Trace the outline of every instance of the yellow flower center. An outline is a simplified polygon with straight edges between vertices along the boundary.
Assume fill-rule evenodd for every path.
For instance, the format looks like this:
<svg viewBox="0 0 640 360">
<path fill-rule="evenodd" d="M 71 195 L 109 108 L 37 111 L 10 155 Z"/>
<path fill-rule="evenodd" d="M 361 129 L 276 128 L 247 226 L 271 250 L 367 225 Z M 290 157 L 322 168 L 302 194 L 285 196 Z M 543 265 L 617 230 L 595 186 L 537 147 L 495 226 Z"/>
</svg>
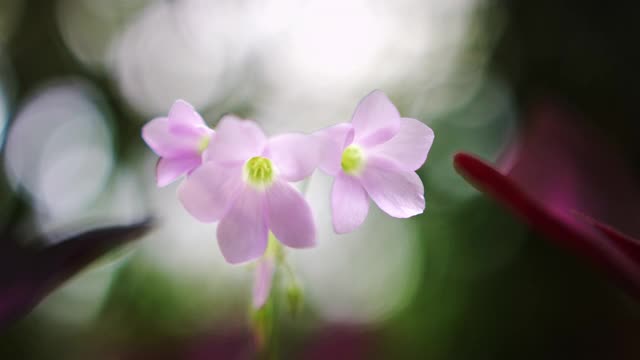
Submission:
<svg viewBox="0 0 640 360">
<path fill-rule="evenodd" d="M 363 152 L 361 148 L 355 145 L 349 145 L 343 152 L 341 160 L 341 164 L 342 170 L 346 173 L 350 175 L 357 175 L 363 167 L 365 161 Z"/>
<path fill-rule="evenodd" d="M 201 155 L 207 148 L 210 142 L 211 138 L 212 137 L 208 135 L 203 137 L 202 138 L 198 144 L 198 150 Z"/>
<path fill-rule="evenodd" d="M 275 172 L 271 160 L 265 157 L 257 156 L 250 159 L 246 162 L 244 170 L 245 176 L 246 181 L 251 184 L 257 187 L 264 187 L 270 185 L 274 180 L 275 176 Z"/>
</svg>

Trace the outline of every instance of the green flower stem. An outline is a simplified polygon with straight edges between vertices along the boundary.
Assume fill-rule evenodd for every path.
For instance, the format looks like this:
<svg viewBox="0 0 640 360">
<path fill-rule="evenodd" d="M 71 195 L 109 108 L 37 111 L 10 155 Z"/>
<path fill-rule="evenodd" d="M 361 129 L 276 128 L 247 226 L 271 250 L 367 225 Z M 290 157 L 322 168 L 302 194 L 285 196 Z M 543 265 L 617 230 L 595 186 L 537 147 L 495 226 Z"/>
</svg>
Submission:
<svg viewBox="0 0 640 360">
<path fill-rule="evenodd" d="M 302 291 L 294 271 L 286 258 L 286 250 L 275 237 L 274 235 L 270 233 L 268 246 L 264 256 L 273 258 L 275 267 L 273 275 L 271 290 L 265 304 L 259 309 L 255 309 L 251 308 L 252 327 L 259 354 L 261 359 L 277 359 L 279 351 L 279 329 L 276 323 L 278 318 L 279 302 L 282 297 L 279 291 L 281 283 L 287 284 L 286 291 L 286 299 L 292 317 L 296 316 L 300 309 L 302 304 Z"/>
<path fill-rule="evenodd" d="M 279 358 L 279 349 L 278 334 L 279 330 L 275 323 L 278 316 L 278 294 L 271 294 L 262 308 L 256 309 L 251 308 L 252 312 L 252 327 L 259 359 L 271 360 Z M 275 286 L 279 281 L 278 271 L 274 272 L 273 285 Z"/>
</svg>

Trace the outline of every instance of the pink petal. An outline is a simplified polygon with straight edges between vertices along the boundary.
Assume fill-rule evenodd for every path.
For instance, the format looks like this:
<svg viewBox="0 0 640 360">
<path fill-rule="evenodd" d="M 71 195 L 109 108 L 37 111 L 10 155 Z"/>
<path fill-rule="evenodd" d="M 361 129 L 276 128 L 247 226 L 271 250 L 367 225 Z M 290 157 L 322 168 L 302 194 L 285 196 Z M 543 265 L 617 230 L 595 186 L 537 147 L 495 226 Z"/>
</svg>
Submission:
<svg viewBox="0 0 640 360">
<path fill-rule="evenodd" d="M 188 157 L 174 158 L 160 158 L 156 167 L 156 178 L 158 187 L 164 187 L 191 170 L 199 166 L 201 162 L 201 158 L 198 156 L 186 156 Z"/>
<path fill-rule="evenodd" d="M 370 150 L 372 153 L 394 160 L 403 170 L 414 171 L 421 167 L 425 162 L 434 139 L 434 134 L 431 128 L 416 119 L 406 118 L 401 118 L 399 130 L 397 134 L 388 141 L 376 146 Z"/>
<path fill-rule="evenodd" d="M 267 246 L 268 232 L 264 214 L 264 193 L 257 191 L 247 185 L 239 194 L 230 209 L 220 222 L 217 229 L 217 236 L 220 249 L 227 262 L 234 264 L 240 263 L 252 260 L 257 258 L 264 254 Z"/>
<path fill-rule="evenodd" d="M 205 136 L 212 136 L 214 132 L 213 130 L 205 126 L 192 126 L 191 124 L 179 123 L 171 123 L 173 119 L 169 119 L 169 128 L 171 133 L 175 138 L 179 138 L 191 144 L 190 148 L 198 148 L 199 144 Z"/>
<path fill-rule="evenodd" d="M 333 224 L 334 231 L 337 233 L 347 233 L 353 231 L 363 223 L 367 216 L 369 207 L 369 197 L 357 178 L 341 173 L 335 178 L 331 195 L 331 200 Z"/>
<path fill-rule="evenodd" d="M 254 275 L 253 294 L 253 307 L 257 309 L 261 308 L 265 303 L 269 296 L 271 289 L 273 276 L 275 268 L 273 259 L 266 256 L 258 260 Z"/>
<path fill-rule="evenodd" d="M 185 138 L 191 138 L 191 142 L 194 144 L 199 144 L 205 136 L 213 136 L 214 131 L 207 126 L 202 118 L 196 110 L 188 103 L 183 100 L 177 100 L 170 110 L 168 120 L 169 118 L 169 126 L 170 130 L 175 136 L 179 136 Z"/>
<path fill-rule="evenodd" d="M 162 117 L 153 119 L 144 126 L 142 130 L 142 137 L 149 147 L 158 155 L 162 157 L 179 157 L 198 153 L 197 145 L 191 136 L 187 137 L 177 136 L 169 129 L 169 122 L 167 118 Z"/>
<path fill-rule="evenodd" d="M 265 135 L 255 122 L 248 120 L 244 120 L 232 115 L 226 115 L 220 121 L 216 129 L 216 139 L 210 143 L 207 156 L 210 160 L 222 163 L 234 163 L 243 162 L 252 157 L 262 155 L 266 142 Z"/>
<path fill-rule="evenodd" d="M 238 166 L 234 167 L 225 167 L 215 163 L 209 162 L 203 164 L 190 174 L 184 182 L 178 187 L 178 196 L 185 209 L 193 216 L 197 219 L 203 222 L 213 222 L 222 218 L 226 213 L 241 189 L 243 185 L 241 174 L 242 169 Z"/>
<path fill-rule="evenodd" d="M 360 145 L 365 146 L 373 146 L 384 142 L 392 138 L 398 131 L 400 124 L 400 114 L 388 97 L 381 91 L 375 90 L 364 98 L 358 105 L 352 118 L 352 124 L 355 130 L 355 142 Z"/>
<path fill-rule="evenodd" d="M 343 150 L 353 141 L 354 135 L 354 130 L 352 125 L 348 123 L 342 123 L 317 131 L 313 136 L 317 138 L 320 142 L 321 149 L 318 167 L 323 171 L 331 175 L 337 175 L 341 169 L 341 159 Z"/>
<path fill-rule="evenodd" d="M 290 247 L 297 248 L 303 248 L 310 247 L 315 245 L 316 230 L 311 210 L 309 206 L 300 193 L 289 184 L 283 181 L 277 181 L 265 190 L 266 196 L 266 207 L 268 223 L 270 229 L 279 241 Z"/>
<path fill-rule="evenodd" d="M 169 112 L 169 121 L 171 128 L 175 125 L 181 124 L 188 125 L 193 128 L 194 127 L 205 126 L 205 122 L 196 110 L 194 109 L 192 105 L 187 102 L 183 100 L 176 100 L 172 106 Z"/>
<path fill-rule="evenodd" d="M 361 183 L 371 198 L 378 206 L 382 210 L 391 216 L 399 218 L 407 218 L 422 213 L 425 207 L 424 190 L 422 182 L 415 172 L 402 170 L 398 165 L 386 159 L 370 156 L 367 160 L 363 174 L 361 176 Z"/>
<path fill-rule="evenodd" d="M 320 154 L 322 150 L 320 146 L 322 143 L 315 137 L 302 134 L 283 134 L 269 139 L 268 145 L 268 153 L 278 170 L 281 177 L 288 181 L 299 181 L 309 176 L 315 169 L 318 165 Z"/>
</svg>

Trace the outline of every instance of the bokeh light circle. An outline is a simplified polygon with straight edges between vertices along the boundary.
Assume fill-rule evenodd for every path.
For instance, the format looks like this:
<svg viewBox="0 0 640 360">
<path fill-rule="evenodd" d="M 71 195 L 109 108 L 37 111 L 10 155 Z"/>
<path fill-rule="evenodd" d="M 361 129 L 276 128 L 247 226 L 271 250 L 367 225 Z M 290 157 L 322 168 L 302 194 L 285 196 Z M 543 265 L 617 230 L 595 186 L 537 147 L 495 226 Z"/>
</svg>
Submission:
<svg viewBox="0 0 640 360">
<path fill-rule="evenodd" d="M 17 114 L 8 132 L 5 156 L 5 169 L 11 184 L 15 189 L 22 189 L 28 194 L 39 212 L 51 217 L 60 217 L 69 216 L 81 210 L 97 197 L 103 189 L 113 166 L 112 144 L 109 129 L 105 121 L 105 116 L 94 101 L 95 89 L 86 83 L 73 80 L 65 80 L 46 86 L 28 98 Z"/>
</svg>

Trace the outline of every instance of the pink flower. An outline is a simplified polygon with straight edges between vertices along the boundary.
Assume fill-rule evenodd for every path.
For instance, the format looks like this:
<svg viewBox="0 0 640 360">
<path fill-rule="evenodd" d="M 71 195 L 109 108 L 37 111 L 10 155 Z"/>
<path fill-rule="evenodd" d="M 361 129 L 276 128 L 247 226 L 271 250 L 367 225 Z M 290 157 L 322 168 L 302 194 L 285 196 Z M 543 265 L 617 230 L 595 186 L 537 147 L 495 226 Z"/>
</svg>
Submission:
<svg viewBox="0 0 640 360">
<path fill-rule="evenodd" d="M 202 163 L 202 153 L 207 148 L 214 133 L 205 123 L 201 117 L 190 104 L 182 100 L 177 100 L 171 108 L 168 117 L 155 118 L 145 125 L 142 130 L 142 136 L 146 143 L 155 153 L 161 157 L 157 165 L 156 171 L 157 185 L 161 187 L 166 186 L 181 176 L 190 172 Z"/>
<path fill-rule="evenodd" d="M 317 165 L 318 143 L 314 137 L 301 134 L 284 134 L 267 139 L 256 123 L 231 116 L 224 116 L 217 127 L 216 140 L 211 143 L 207 152 L 207 161 L 191 173 L 178 189 L 178 195 L 183 205 L 192 216 L 203 222 L 218 222 L 217 236 L 221 252 L 229 263 L 242 263 L 257 258 L 265 252 L 269 231 L 284 245 L 294 248 L 306 248 L 314 245 L 316 232 L 311 210 L 302 195 L 288 183 L 301 180 L 310 175 Z"/>
<path fill-rule="evenodd" d="M 433 130 L 418 120 L 400 117 L 399 112 L 385 94 L 380 91 L 374 91 L 363 99 L 357 107 L 350 123 L 339 124 L 316 133 L 324 142 L 322 157 L 319 166 L 325 172 L 335 177 L 331 197 L 334 230 L 338 233 L 351 232 L 363 223 L 368 213 L 370 197 L 384 212 L 393 217 L 406 218 L 422 213 L 425 207 L 423 184 L 415 171 L 426 161 L 427 155 L 434 139 Z"/>
</svg>

